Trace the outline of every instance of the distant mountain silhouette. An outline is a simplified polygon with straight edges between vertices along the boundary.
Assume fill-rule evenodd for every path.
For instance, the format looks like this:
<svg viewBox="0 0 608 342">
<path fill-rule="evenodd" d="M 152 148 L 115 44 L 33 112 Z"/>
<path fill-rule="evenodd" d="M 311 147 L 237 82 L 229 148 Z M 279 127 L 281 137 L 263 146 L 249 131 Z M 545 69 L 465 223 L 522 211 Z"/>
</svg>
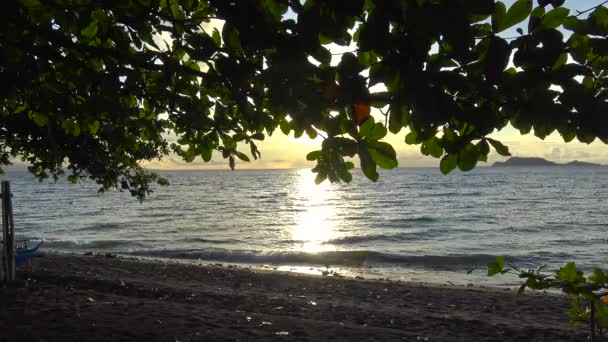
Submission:
<svg viewBox="0 0 608 342">
<path fill-rule="evenodd" d="M 494 167 L 521 166 L 603 166 L 599 164 L 585 162 L 577 161 L 572 161 L 565 164 L 560 164 L 540 158 L 532 157 L 512 157 L 504 162 L 496 162 L 491 166 Z"/>
</svg>

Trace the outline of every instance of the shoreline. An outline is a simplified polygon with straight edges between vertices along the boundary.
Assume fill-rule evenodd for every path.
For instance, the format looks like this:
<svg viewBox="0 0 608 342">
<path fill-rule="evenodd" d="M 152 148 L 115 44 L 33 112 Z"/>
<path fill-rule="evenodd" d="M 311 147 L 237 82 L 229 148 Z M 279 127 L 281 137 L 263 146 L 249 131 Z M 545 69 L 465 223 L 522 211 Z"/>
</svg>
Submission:
<svg viewBox="0 0 608 342">
<path fill-rule="evenodd" d="M 32 270 L 20 269 L 18 275 L 21 285 L 0 290 L 0 341 L 211 341 L 290 340 L 313 341 L 325 340 L 438 341 L 582 341 L 586 339 L 586 329 L 571 329 L 564 313 L 570 306 L 566 296 L 527 292 L 525 296 L 517 297 L 514 292 L 490 288 L 469 287 L 355 279 L 343 277 L 319 276 L 228 266 L 202 266 L 177 263 L 78 255 L 49 254 L 33 260 Z"/>
</svg>

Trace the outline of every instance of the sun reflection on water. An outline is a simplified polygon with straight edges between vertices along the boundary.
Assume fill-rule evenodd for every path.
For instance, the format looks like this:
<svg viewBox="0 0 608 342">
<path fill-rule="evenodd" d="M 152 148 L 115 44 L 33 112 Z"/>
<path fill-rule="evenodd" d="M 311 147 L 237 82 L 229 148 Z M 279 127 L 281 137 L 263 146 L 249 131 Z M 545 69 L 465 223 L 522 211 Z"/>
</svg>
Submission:
<svg viewBox="0 0 608 342">
<path fill-rule="evenodd" d="M 296 202 L 297 207 L 302 210 L 298 212 L 296 219 L 296 224 L 293 228 L 292 233 L 292 239 L 299 242 L 298 248 L 305 252 L 311 253 L 335 250 L 335 246 L 324 243 L 337 237 L 336 227 L 336 223 L 333 219 L 336 213 L 336 207 L 333 201 L 336 195 L 328 181 L 318 185 L 316 185 L 314 181 L 316 175 L 309 170 L 303 170 L 298 172 Z"/>
</svg>

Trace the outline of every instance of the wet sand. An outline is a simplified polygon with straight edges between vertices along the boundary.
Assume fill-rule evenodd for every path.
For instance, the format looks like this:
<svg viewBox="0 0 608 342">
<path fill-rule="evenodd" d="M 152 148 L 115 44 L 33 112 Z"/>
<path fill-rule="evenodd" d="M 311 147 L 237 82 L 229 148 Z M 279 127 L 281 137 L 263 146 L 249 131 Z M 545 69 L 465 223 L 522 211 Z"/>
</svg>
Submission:
<svg viewBox="0 0 608 342">
<path fill-rule="evenodd" d="M 23 281 L 0 291 L 0 341 L 226 341 L 293 340 L 312 341 L 328 340 L 369 341 L 585 341 L 587 329 L 571 329 L 564 313 L 570 307 L 566 296 L 529 293 L 518 298 L 514 292 L 498 289 L 389 282 L 266 271 L 232 266 L 202 266 L 107 257 L 49 254 L 34 260 L 31 269 L 21 269 L 18 275 Z"/>
</svg>

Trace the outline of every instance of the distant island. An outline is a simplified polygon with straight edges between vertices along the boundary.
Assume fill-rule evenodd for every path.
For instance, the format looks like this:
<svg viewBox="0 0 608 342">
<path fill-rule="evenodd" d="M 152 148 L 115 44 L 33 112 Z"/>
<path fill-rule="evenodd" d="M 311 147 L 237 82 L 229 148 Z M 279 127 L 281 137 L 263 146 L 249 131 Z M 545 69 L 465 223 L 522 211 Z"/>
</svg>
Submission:
<svg viewBox="0 0 608 342">
<path fill-rule="evenodd" d="M 542 158 L 532 157 L 512 157 L 507 160 L 503 162 L 495 162 L 491 167 L 497 167 L 520 166 L 587 166 L 603 166 L 600 164 L 591 163 L 578 161 L 577 160 L 573 161 L 563 164 L 556 163 Z"/>
</svg>

